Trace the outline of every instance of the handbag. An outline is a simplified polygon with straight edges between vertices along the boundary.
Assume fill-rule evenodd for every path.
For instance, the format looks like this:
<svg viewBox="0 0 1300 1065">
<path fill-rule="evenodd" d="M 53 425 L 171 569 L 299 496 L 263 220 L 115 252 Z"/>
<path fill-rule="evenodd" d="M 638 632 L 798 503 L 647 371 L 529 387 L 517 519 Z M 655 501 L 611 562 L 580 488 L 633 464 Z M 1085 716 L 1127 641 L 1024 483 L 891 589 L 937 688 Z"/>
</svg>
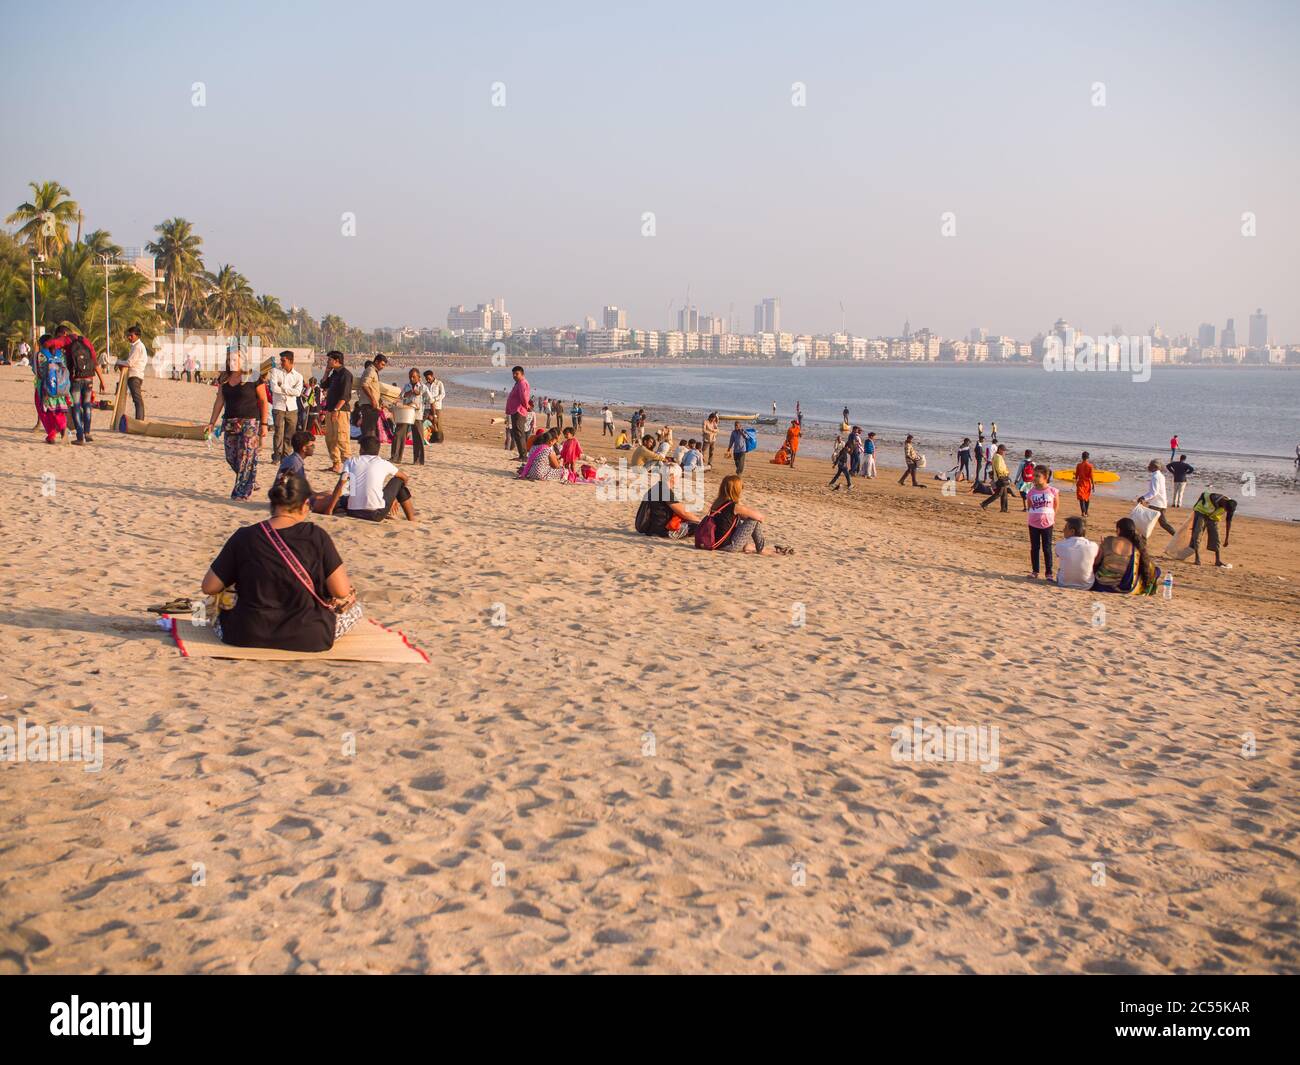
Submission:
<svg viewBox="0 0 1300 1065">
<path fill-rule="evenodd" d="M 363 609 L 354 592 L 344 599 L 325 600 L 316 591 L 314 583 L 298 558 L 269 523 L 264 521 L 259 526 L 275 548 L 290 570 L 316 601 L 321 606 L 336 616 L 336 638 L 350 630 L 363 616 Z"/>
</svg>

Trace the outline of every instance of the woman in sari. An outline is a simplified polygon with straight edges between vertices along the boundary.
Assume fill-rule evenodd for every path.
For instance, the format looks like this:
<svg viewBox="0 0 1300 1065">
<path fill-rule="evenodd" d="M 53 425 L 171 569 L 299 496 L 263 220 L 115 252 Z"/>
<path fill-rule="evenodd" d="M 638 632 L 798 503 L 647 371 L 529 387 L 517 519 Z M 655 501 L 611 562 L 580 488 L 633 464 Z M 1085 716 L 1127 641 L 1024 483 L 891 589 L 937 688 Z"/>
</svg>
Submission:
<svg viewBox="0 0 1300 1065">
<path fill-rule="evenodd" d="M 223 411 L 222 430 L 226 461 L 236 476 L 230 498 L 239 501 L 249 501 L 255 488 L 259 450 L 264 441 L 269 414 L 269 403 L 265 386 L 256 376 L 244 374 L 241 353 L 236 351 L 229 354 L 224 382 L 220 385 L 207 428 L 211 433 Z"/>
<path fill-rule="evenodd" d="M 1149 595 L 1154 594 L 1161 572 L 1150 560 L 1146 541 L 1130 518 L 1123 518 L 1116 523 L 1116 535 L 1108 536 L 1103 540 L 1094 565 L 1093 591 L 1123 594 Z"/>
<path fill-rule="evenodd" d="M 563 481 L 568 482 L 574 479 L 553 446 L 559 435 L 558 431 L 553 428 L 542 434 L 541 439 L 532 445 L 517 475 L 519 479 L 538 481 Z"/>
</svg>

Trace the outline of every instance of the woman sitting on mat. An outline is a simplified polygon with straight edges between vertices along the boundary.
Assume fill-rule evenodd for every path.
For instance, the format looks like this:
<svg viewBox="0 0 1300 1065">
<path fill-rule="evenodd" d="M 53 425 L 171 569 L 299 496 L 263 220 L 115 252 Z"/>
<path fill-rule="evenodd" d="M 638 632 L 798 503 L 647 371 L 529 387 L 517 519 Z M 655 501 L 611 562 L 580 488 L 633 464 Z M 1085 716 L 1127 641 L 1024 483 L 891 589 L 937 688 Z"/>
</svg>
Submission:
<svg viewBox="0 0 1300 1065">
<path fill-rule="evenodd" d="M 269 648 L 301 652 L 325 652 L 363 616 L 340 556 L 327 531 L 305 520 L 310 512 L 310 488 L 304 477 L 289 472 L 278 474 L 269 494 L 271 519 L 238 529 L 226 542 L 202 581 L 203 592 L 220 600 L 228 589 L 235 589 L 234 606 L 216 613 L 213 630 L 224 643 L 234 646 Z"/>
<path fill-rule="evenodd" d="M 714 549 L 722 551 L 752 553 L 763 555 L 777 554 L 784 555 L 793 554 L 793 549 L 785 546 L 767 546 L 762 526 L 766 519 L 761 513 L 740 503 L 743 486 L 742 477 L 733 474 L 723 478 L 719 487 L 718 495 L 709 509 L 708 515 L 714 519 L 719 538 Z"/>
<path fill-rule="evenodd" d="M 1116 524 L 1116 534 L 1105 538 L 1102 542 L 1095 561 L 1093 591 L 1126 594 L 1154 594 L 1161 571 L 1150 562 L 1146 540 L 1138 531 L 1131 518 L 1122 518 Z"/>
</svg>

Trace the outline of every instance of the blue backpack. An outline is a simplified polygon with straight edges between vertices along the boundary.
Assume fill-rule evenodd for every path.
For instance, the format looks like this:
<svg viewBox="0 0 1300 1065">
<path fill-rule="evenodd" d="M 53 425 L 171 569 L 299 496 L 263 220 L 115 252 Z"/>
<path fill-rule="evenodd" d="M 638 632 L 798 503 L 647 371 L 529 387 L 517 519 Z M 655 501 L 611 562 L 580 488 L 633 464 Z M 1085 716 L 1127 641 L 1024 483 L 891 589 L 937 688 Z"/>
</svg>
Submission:
<svg viewBox="0 0 1300 1065">
<path fill-rule="evenodd" d="M 50 397 L 70 394 L 70 377 L 61 353 L 50 353 L 47 359 L 44 379 L 42 383 L 42 390 L 45 395 Z"/>
<path fill-rule="evenodd" d="M 747 427 L 743 429 L 746 442 L 746 453 L 756 450 L 758 446 L 758 438 L 756 428 L 751 427 Z"/>
</svg>

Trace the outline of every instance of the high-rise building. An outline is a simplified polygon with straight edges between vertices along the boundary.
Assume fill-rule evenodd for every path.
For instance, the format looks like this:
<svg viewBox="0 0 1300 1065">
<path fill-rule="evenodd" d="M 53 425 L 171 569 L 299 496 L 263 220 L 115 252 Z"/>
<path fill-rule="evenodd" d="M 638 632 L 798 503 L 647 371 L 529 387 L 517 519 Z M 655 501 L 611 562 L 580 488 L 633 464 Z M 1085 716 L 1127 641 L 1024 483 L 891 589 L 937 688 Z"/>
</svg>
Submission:
<svg viewBox="0 0 1300 1065">
<path fill-rule="evenodd" d="M 1199 326 L 1198 333 L 1198 347 L 1203 348 L 1211 348 L 1215 346 L 1215 328 L 1212 323 L 1203 323 Z"/>
<path fill-rule="evenodd" d="M 699 314 L 696 307 L 688 305 L 678 311 L 678 318 L 677 331 L 684 333 L 694 333 L 698 331 Z"/>
<path fill-rule="evenodd" d="M 767 297 L 754 307 L 754 334 L 769 333 L 778 333 L 780 329 L 780 306 L 779 299 L 775 297 Z"/>
<path fill-rule="evenodd" d="M 608 305 L 603 308 L 603 324 L 605 329 L 626 329 L 626 311 L 614 305 Z"/>
<path fill-rule="evenodd" d="M 1256 312 L 1249 317 L 1249 347 L 1254 348 L 1263 348 L 1267 346 L 1268 338 L 1268 318 L 1259 307 Z"/>
<path fill-rule="evenodd" d="M 1229 318 L 1225 328 L 1220 335 L 1220 346 L 1226 348 L 1236 348 L 1236 342 L 1234 319 Z"/>
</svg>

